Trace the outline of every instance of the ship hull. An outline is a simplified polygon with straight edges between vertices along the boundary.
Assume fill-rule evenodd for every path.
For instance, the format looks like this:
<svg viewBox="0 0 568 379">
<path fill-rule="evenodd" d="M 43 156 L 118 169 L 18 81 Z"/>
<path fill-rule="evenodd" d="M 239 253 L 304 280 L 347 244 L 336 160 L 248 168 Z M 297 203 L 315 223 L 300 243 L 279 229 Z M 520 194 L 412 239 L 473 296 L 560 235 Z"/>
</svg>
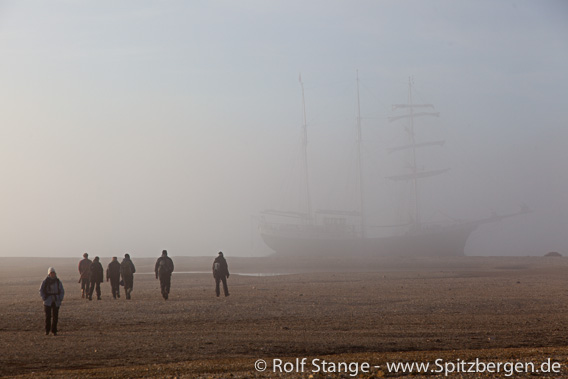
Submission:
<svg viewBox="0 0 568 379">
<path fill-rule="evenodd" d="M 362 238 L 355 236 L 321 236 L 301 235 L 301 233 L 294 235 L 280 233 L 276 230 L 263 231 L 261 235 L 265 243 L 278 254 L 285 255 L 349 255 L 366 254 L 392 256 L 463 256 L 466 242 L 471 233 L 476 229 L 479 224 L 472 222 L 426 230 L 399 236 L 394 236 L 370 238 Z"/>
</svg>

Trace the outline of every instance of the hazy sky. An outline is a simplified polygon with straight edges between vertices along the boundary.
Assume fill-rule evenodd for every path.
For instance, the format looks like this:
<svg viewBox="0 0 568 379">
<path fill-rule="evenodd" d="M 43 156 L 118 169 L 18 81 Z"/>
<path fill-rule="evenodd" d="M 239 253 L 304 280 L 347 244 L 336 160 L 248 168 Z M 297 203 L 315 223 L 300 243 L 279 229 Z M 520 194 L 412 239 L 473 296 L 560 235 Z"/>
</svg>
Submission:
<svg viewBox="0 0 568 379">
<path fill-rule="evenodd" d="M 173 255 L 213 255 L 220 249 L 231 255 L 259 255 L 269 252 L 257 235 L 255 220 L 260 210 L 280 207 L 298 193 L 291 183 L 298 163 L 302 121 L 299 73 L 304 81 L 308 117 L 311 175 L 315 208 L 332 207 L 342 202 L 341 189 L 349 189 L 349 160 L 353 150 L 357 69 L 360 77 L 365 152 L 381 170 L 388 171 L 381 156 L 398 126 L 388 122 L 392 104 L 406 102 L 408 76 L 414 77 L 417 101 L 435 104 L 441 115 L 431 132 L 448 141 L 433 166 L 452 168 L 443 178 L 425 186 L 424 200 L 431 200 L 454 218 L 467 219 L 514 211 L 525 202 L 535 213 L 478 228 L 465 247 L 468 255 L 540 255 L 552 250 L 568 253 L 568 3 L 564 1 L 157 1 L 0 1 L 0 227 L 0 256 L 78 256 L 84 251 L 105 257 L 129 251 L 135 256 L 157 256 L 165 248 Z M 373 172 L 371 162 L 364 167 L 376 180 L 393 172 Z M 390 203 L 378 193 L 378 207 Z M 419 129 L 420 137 L 428 140 L 427 132 Z"/>
</svg>

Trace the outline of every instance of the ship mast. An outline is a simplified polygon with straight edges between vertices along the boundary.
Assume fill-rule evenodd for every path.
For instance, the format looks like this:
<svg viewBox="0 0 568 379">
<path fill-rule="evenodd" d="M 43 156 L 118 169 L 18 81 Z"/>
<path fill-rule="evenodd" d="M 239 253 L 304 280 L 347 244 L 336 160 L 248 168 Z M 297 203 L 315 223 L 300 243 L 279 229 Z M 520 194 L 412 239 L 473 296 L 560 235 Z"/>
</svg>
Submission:
<svg viewBox="0 0 568 379">
<path fill-rule="evenodd" d="M 303 157 L 304 173 L 305 184 L 306 204 L 306 209 L 308 222 L 311 223 L 312 221 L 312 217 L 311 200 L 309 182 L 308 159 L 307 144 L 308 146 L 307 125 L 305 99 L 303 82 L 302 82 L 301 73 L 299 77 L 299 82 L 301 86 L 302 92 L 302 99 L 303 121 L 303 133 L 302 146 L 303 150 L 302 153 Z"/>
<path fill-rule="evenodd" d="M 416 176 L 417 172 L 416 153 L 416 148 L 414 128 L 414 111 L 412 95 L 412 79 L 410 76 L 408 80 L 408 84 L 409 124 L 408 132 L 410 139 L 410 143 L 412 151 L 411 160 L 411 170 L 413 175 L 414 203 L 414 224 L 419 225 L 421 221 L 420 216 L 419 194 L 418 187 L 418 181 Z"/>
<path fill-rule="evenodd" d="M 361 237 L 365 239 L 366 233 L 366 219 L 364 203 L 364 189 L 363 180 L 361 151 L 362 137 L 361 120 L 360 103 L 360 99 L 359 82 L 358 69 L 356 78 L 357 82 L 357 168 L 359 191 L 360 205 L 361 227 Z"/>
<path fill-rule="evenodd" d="M 406 131 L 409 137 L 410 144 L 390 149 L 391 152 L 410 149 L 411 151 L 410 174 L 397 175 L 388 177 L 389 179 L 399 181 L 399 180 L 412 181 L 413 195 L 414 201 L 413 218 L 412 223 L 416 229 L 421 225 L 421 212 L 419 191 L 418 184 L 419 179 L 441 174 L 449 170 L 447 169 L 441 169 L 426 171 L 419 169 L 417 165 L 417 149 L 420 148 L 435 146 L 442 146 L 445 141 L 432 141 L 420 143 L 416 143 L 414 122 L 415 118 L 427 116 L 439 117 L 439 112 L 416 112 L 415 108 L 429 108 L 434 109 L 433 104 L 414 104 L 412 94 L 412 78 L 409 76 L 408 87 L 408 100 L 407 104 L 396 104 L 392 106 L 393 110 L 401 108 L 409 110 L 406 115 L 389 117 L 389 121 L 395 121 L 401 119 L 408 119 L 408 125 Z"/>
</svg>

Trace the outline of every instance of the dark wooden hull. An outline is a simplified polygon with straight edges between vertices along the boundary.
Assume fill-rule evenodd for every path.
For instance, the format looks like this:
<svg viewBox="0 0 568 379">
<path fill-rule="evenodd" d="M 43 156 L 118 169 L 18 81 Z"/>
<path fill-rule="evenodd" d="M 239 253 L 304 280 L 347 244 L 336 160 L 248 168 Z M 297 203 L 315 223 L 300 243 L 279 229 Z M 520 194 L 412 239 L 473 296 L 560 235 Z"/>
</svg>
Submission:
<svg viewBox="0 0 568 379">
<path fill-rule="evenodd" d="M 293 234 L 275 229 L 262 230 L 261 235 L 265 243 L 278 254 L 289 255 L 339 255 L 348 254 L 352 255 L 361 254 L 393 255 L 400 256 L 463 256 L 465 245 L 469 236 L 478 226 L 480 222 L 469 222 L 443 227 L 425 229 L 399 236 L 395 236 L 371 238 L 361 238 L 354 235 L 336 235 L 332 232 L 327 234 L 323 233 L 316 235 L 299 231 Z"/>
</svg>

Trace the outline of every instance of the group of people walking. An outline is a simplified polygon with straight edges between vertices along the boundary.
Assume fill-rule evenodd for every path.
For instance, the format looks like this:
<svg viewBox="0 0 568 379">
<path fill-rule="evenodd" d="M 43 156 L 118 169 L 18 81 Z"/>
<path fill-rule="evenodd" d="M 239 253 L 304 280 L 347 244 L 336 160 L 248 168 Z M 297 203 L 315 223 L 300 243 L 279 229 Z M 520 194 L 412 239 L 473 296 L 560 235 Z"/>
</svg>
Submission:
<svg viewBox="0 0 568 379">
<path fill-rule="evenodd" d="M 101 300 L 101 290 L 100 285 L 104 280 L 104 271 L 98 255 L 91 261 L 88 257 L 88 253 L 84 253 L 83 258 L 79 263 L 78 268 L 80 276 L 79 282 L 81 283 L 81 293 L 82 297 L 92 301 L 93 293 L 96 291 L 97 300 Z M 106 270 L 106 281 L 110 281 L 113 298 L 120 298 L 120 285 L 124 285 L 126 299 L 131 299 L 131 294 L 133 286 L 133 275 L 136 271 L 134 265 L 130 259 L 128 252 L 120 264 L 117 257 L 113 257 Z"/>
<path fill-rule="evenodd" d="M 46 278 L 42 283 L 39 292 L 44 304 L 46 336 L 50 334 L 57 335 L 57 328 L 59 311 L 64 295 L 63 285 L 58 278 L 54 268 L 50 267 Z M 112 295 L 114 299 L 120 298 L 120 285 L 124 286 L 126 300 L 131 300 L 135 267 L 127 252 L 122 262 L 118 262 L 118 257 L 113 257 L 106 270 L 106 280 L 110 282 Z M 83 259 L 77 264 L 80 276 L 79 281 L 81 285 L 81 297 L 92 301 L 94 291 L 96 292 L 97 300 L 101 300 L 101 289 L 100 285 L 104 280 L 104 270 L 98 255 L 91 261 L 88 257 L 88 253 L 83 253 Z M 174 270 L 174 264 L 171 258 L 167 256 L 167 251 L 163 250 L 155 265 L 155 277 L 160 280 L 161 295 L 166 301 L 169 296 L 171 284 L 171 277 Z M 230 276 L 227 263 L 222 252 L 219 252 L 213 263 L 212 270 L 216 285 L 215 291 L 218 298 L 220 294 L 220 284 L 222 281 L 224 295 L 229 296 L 227 280 Z"/>
</svg>

